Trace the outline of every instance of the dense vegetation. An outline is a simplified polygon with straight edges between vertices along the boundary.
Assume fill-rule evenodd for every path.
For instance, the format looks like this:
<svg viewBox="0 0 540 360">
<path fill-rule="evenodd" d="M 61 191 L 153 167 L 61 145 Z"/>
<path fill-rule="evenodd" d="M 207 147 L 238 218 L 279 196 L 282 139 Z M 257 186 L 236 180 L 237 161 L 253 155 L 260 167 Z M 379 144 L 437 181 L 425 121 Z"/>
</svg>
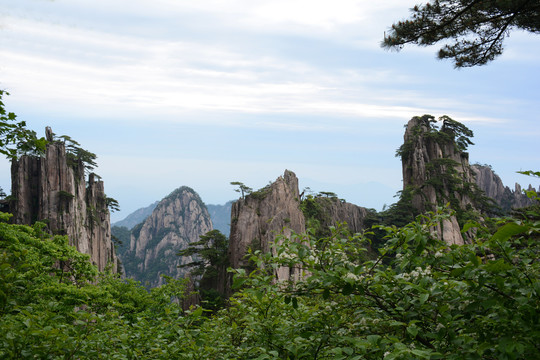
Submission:
<svg viewBox="0 0 540 360">
<path fill-rule="evenodd" d="M 329 236 L 318 238 L 310 231 L 281 239 L 274 256 L 256 251 L 249 255 L 258 269 L 247 275 L 242 269 L 235 271 L 234 286 L 238 290 L 227 307 L 207 317 L 201 307 L 182 311 L 183 282 L 169 279 L 167 284 L 149 292 L 138 283 L 121 279 L 111 274 L 99 274 L 85 256 L 69 246 L 65 236 L 52 237 L 42 231 L 39 222 L 32 227 L 8 224 L 9 214 L 1 214 L 0 233 L 0 358 L 21 358 L 216 359 L 505 359 L 534 358 L 540 350 L 540 264 L 539 260 L 540 210 L 536 207 L 520 213 L 519 217 L 501 220 L 494 232 L 475 224 L 468 224 L 466 229 L 475 228 L 477 236 L 472 244 L 448 247 L 432 234 L 434 224 L 449 213 L 445 209 L 402 227 L 384 227 L 387 240 L 376 259 L 366 260 L 365 253 L 369 240 L 368 234 L 350 235 L 340 227 L 329 229 Z M 281 266 L 300 266 L 308 276 L 296 283 L 275 283 L 273 270 Z"/>
</svg>

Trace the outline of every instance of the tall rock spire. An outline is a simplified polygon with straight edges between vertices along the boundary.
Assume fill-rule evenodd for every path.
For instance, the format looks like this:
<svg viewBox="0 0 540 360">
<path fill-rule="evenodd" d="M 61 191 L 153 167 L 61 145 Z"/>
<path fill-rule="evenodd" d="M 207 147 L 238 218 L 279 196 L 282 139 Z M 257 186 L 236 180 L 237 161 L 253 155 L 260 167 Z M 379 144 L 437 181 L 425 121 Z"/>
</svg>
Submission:
<svg viewBox="0 0 540 360">
<path fill-rule="evenodd" d="M 103 181 L 96 181 L 92 173 L 86 183 L 84 165 L 80 161 L 73 167 L 68 165 L 64 143 L 60 141 L 54 141 L 51 129 L 47 128 L 46 133 L 49 140 L 45 153 L 42 157 L 30 156 L 25 155 L 12 162 L 11 172 L 12 180 L 12 194 L 11 211 L 14 215 L 13 222 L 21 224 L 31 224 L 38 220 L 46 223 L 49 231 L 53 234 L 67 235 L 69 239 L 69 244 L 75 246 L 79 252 L 89 254 L 93 263 L 102 271 L 110 262 L 116 272 L 117 262 L 114 246 L 111 240 L 110 221 L 110 215 L 107 204 Z"/>
<path fill-rule="evenodd" d="M 472 132 L 463 125 L 447 117 L 441 117 L 442 125 L 440 129 L 435 125 L 436 121 L 431 115 L 425 115 L 421 117 L 414 117 L 408 122 L 404 136 L 404 143 L 397 152 L 402 157 L 403 183 L 403 192 L 411 192 L 411 201 L 414 208 L 420 213 L 428 211 L 435 211 L 438 206 L 450 205 L 452 209 L 458 212 L 476 210 L 474 200 L 477 196 L 481 196 L 476 186 L 473 174 L 469 164 L 469 158 L 465 148 L 471 143 L 468 137 L 472 137 Z M 442 240 L 450 244 L 464 244 L 457 216 L 453 215 L 439 224 L 437 231 Z"/>
</svg>

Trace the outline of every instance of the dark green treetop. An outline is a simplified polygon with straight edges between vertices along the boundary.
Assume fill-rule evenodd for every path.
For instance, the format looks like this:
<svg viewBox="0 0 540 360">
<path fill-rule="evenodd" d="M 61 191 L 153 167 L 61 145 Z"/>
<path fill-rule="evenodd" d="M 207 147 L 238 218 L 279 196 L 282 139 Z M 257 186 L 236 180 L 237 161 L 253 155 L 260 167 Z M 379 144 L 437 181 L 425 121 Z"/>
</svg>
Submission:
<svg viewBox="0 0 540 360">
<path fill-rule="evenodd" d="M 440 59 L 452 59 L 456 68 L 483 65 L 493 60 L 503 52 L 503 39 L 508 36 L 511 30 L 518 29 L 540 34 L 540 2 L 536 0 L 432 0 L 423 5 L 416 5 L 411 10 L 412 14 L 410 18 L 393 24 L 389 32 L 385 34 L 381 47 L 400 50 L 405 44 L 415 44 L 421 46 L 432 45 L 442 41 L 446 41 L 437 54 Z"/>
<path fill-rule="evenodd" d="M 201 236 L 199 241 L 190 244 L 187 248 L 182 250 L 177 253 L 178 256 L 191 256 L 196 255 L 199 260 L 195 260 L 190 263 L 178 266 L 183 268 L 188 267 L 193 268 L 192 275 L 204 275 L 209 272 L 212 272 L 212 269 L 218 266 L 228 266 L 228 258 L 227 254 L 228 248 L 228 238 L 218 230 L 212 230 Z"/>
</svg>

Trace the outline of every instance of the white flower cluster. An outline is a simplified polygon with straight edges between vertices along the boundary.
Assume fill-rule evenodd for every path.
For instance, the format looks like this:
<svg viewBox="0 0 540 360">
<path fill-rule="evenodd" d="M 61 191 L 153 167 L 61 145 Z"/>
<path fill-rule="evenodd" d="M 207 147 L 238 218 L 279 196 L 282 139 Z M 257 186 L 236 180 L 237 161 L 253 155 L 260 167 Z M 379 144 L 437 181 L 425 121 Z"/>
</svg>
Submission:
<svg viewBox="0 0 540 360">
<path fill-rule="evenodd" d="M 440 251 L 437 251 L 434 255 L 435 258 L 439 258 L 445 255 L 444 254 L 444 253 Z"/>
<path fill-rule="evenodd" d="M 348 280 L 347 279 L 355 281 L 361 281 L 365 278 L 364 277 L 363 275 L 357 275 L 349 272 L 344 275 L 344 279 Z"/>
<path fill-rule="evenodd" d="M 280 254 L 278 258 L 281 260 L 291 260 L 295 258 L 296 257 L 292 254 L 285 252 L 284 252 Z"/>
<path fill-rule="evenodd" d="M 401 278 L 402 278 L 407 281 L 413 279 L 418 278 L 423 276 L 427 276 L 431 275 L 431 266 L 428 265 L 424 270 L 420 267 L 415 267 L 417 268 L 409 273 L 403 273 L 396 276 L 396 277 Z"/>
</svg>

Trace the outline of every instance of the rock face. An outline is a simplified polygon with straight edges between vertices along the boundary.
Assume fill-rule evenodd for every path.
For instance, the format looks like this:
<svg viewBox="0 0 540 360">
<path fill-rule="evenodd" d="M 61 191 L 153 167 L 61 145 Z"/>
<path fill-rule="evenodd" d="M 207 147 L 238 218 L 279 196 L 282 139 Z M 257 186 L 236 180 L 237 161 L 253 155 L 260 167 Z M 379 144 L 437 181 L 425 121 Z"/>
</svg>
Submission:
<svg viewBox="0 0 540 360">
<path fill-rule="evenodd" d="M 275 237 L 282 232 L 284 236 L 290 236 L 293 231 L 299 233 L 305 231 L 305 218 L 299 206 L 299 197 L 298 180 L 293 172 L 286 170 L 283 176 L 279 177 L 275 182 L 262 189 L 252 193 L 234 203 L 231 212 L 231 229 L 229 243 L 229 261 L 232 268 L 241 268 L 249 266 L 244 258 L 247 253 L 248 248 L 259 249 L 265 252 L 269 252 Z M 276 276 L 278 280 L 286 280 L 298 278 L 300 274 L 298 270 L 286 268 L 278 269 Z"/>
<path fill-rule="evenodd" d="M 512 209 L 514 209 L 529 206 L 533 204 L 532 200 L 528 198 L 522 190 L 520 185 L 516 183 L 513 191 L 507 186 L 505 186 L 500 178 L 489 166 L 483 165 L 472 165 L 471 167 L 475 175 L 476 184 L 485 192 L 487 196 L 491 198 L 501 207 L 502 211 L 506 213 Z M 535 190 L 530 184 L 528 190 Z"/>
<path fill-rule="evenodd" d="M 336 197 L 332 198 L 324 197 L 318 197 L 314 200 L 320 205 L 321 211 L 324 214 L 321 225 L 323 228 L 327 228 L 331 226 L 335 226 L 339 223 L 345 222 L 351 233 L 358 233 L 365 229 L 364 221 L 368 213 L 367 209 L 341 200 Z"/>
<path fill-rule="evenodd" d="M 291 236 L 292 232 L 299 233 L 306 232 L 306 218 L 300 207 L 300 197 L 297 176 L 292 172 L 287 170 L 275 182 L 233 203 L 231 214 L 231 229 L 229 243 L 229 261 L 232 268 L 245 268 L 250 266 L 244 258 L 249 248 L 269 252 L 277 234 L 281 234 L 286 237 Z M 313 200 L 321 204 L 320 208 L 324 215 L 324 226 L 335 225 L 339 222 L 346 222 L 352 232 L 360 232 L 363 228 L 363 222 L 367 213 L 366 209 L 332 198 L 323 198 Z M 276 280 L 297 280 L 301 275 L 301 269 L 292 269 L 284 267 L 276 270 Z M 228 289 L 230 295 L 230 285 Z"/>
<path fill-rule="evenodd" d="M 403 190 L 411 192 L 412 205 L 420 213 L 435 211 L 437 207 L 450 202 L 453 209 L 474 209 L 471 193 L 475 190 L 469 185 L 475 183 L 474 175 L 469 165 L 468 154 L 459 148 L 456 141 L 456 132 L 453 126 L 454 122 L 450 120 L 444 122 L 440 130 L 433 126 L 433 117 L 427 115 L 420 117 L 414 117 L 408 122 L 404 136 L 404 145 L 399 149 L 402 159 L 403 181 Z M 463 244 L 464 242 L 456 216 L 452 216 L 440 224 L 436 230 L 441 238 L 449 244 Z"/>
<path fill-rule="evenodd" d="M 177 252 L 187 247 L 190 243 L 198 241 L 200 236 L 213 229 L 209 214 L 206 207 L 196 192 L 188 187 L 181 187 L 160 201 L 150 216 L 142 223 L 132 228 L 131 240 L 128 248 L 120 254 L 126 276 L 133 278 L 150 287 L 158 286 L 163 283 L 162 274 L 176 278 L 180 278 L 187 274 L 187 270 L 177 267 L 195 260 L 191 257 L 176 257 Z"/>
<path fill-rule="evenodd" d="M 117 261 L 114 246 L 111 240 L 110 225 L 110 215 L 107 204 L 103 181 L 97 181 L 92 173 L 86 184 L 83 164 L 79 162 L 76 168 L 68 166 L 64 142 L 52 142 L 47 145 L 45 156 L 41 157 L 22 156 L 19 160 L 13 161 L 11 170 L 12 180 L 12 195 L 14 200 L 11 204 L 11 211 L 14 215 L 13 222 L 21 224 L 31 224 L 37 220 L 46 222 L 50 233 L 69 236 L 69 244 L 75 246 L 79 252 L 89 254 L 93 263 L 102 271 L 110 262 L 116 272 Z"/>
</svg>

